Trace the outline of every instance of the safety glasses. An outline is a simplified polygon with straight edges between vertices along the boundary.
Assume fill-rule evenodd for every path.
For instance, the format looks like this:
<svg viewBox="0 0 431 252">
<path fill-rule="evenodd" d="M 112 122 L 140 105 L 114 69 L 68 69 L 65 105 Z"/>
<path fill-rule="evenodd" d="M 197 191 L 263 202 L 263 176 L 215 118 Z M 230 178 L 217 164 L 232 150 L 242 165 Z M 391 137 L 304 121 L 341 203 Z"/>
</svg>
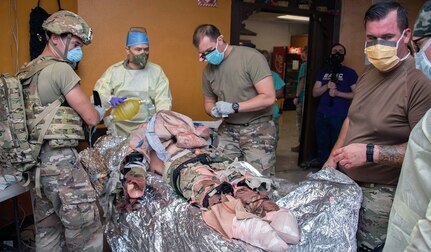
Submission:
<svg viewBox="0 0 431 252">
<path fill-rule="evenodd" d="M 425 41 L 423 40 L 430 37 L 421 37 L 419 38 L 414 40 L 410 40 L 412 41 L 413 48 L 416 53 L 420 51 L 422 45 Z"/>
<path fill-rule="evenodd" d="M 206 60 L 206 56 L 214 51 L 216 48 L 214 48 L 210 50 L 203 53 L 200 53 L 199 56 L 199 61 L 204 61 Z"/>
</svg>

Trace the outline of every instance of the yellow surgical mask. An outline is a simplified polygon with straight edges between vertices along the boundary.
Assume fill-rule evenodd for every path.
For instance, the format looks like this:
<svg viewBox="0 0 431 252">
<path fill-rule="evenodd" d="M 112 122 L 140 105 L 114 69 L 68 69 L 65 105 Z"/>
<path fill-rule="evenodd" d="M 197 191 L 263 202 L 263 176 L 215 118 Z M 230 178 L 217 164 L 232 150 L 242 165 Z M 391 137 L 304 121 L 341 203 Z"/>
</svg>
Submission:
<svg viewBox="0 0 431 252">
<path fill-rule="evenodd" d="M 377 40 L 365 43 L 365 47 L 364 52 L 367 57 L 369 62 L 375 66 L 378 70 L 382 72 L 386 72 L 390 70 L 394 67 L 400 62 L 406 59 L 410 55 L 408 54 L 401 59 L 398 57 L 397 52 L 399 43 L 404 35 L 404 30 L 397 42 L 391 41 L 381 40 Z"/>
</svg>

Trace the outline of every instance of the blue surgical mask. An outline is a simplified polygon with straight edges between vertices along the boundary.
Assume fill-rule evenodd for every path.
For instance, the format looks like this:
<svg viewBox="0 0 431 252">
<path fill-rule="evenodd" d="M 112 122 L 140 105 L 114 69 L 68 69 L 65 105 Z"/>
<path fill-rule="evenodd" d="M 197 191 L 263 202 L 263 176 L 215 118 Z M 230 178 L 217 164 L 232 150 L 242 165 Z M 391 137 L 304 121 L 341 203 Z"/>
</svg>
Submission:
<svg viewBox="0 0 431 252">
<path fill-rule="evenodd" d="M 416 69 L 420 70 L 424 73 L 423 74 L 427 76 L 427 78 L 431 80 L 431 63 L 427 57 L 425 53 L 425 52 L 427 49 L 431 44 L 431 39 L 428 39 L 428 40 L 424 46 L 415 56 L 415 61 Z"/>
<path fill-rule="evenodd" d="M 68 51 L 67 56 L 67 60 L 68 60 L 73 63 L 77 63 L 77 62 L 81 61 L 82 57 L 83 57 L 83 53 L 81 47 L 76 47 L 71 50 Z"/>
<path fill-rule="evenodd" d="M 225 51 L 227 50 L 228 46 L 228 44 L 226 44 L 226 46 L 223 52 L 219 52 L 217 48 L 218 46 L 218 39 L 216 45 L 216 46 L 215 50 L 214 50 L 206 55 L 205 54 L 205 59 L 211 64 L 215 65 L 219 65 L 223 60 Z"/>
<path fill-rule="evenodd" d="M 82 60 L 83 54 L 82 50 L 80 46 L 78 46 L 70 50 L 68 50 L 66 57 L 66 59 L 72 63 L 77 63 Z M 60 40 L 64 47 L 66 47 L 65 44 L 61 38 Z M 72 64 L 75 66 L 76 66 L 76 64 Z M 67 49 L 69 48 L 65 48 L 65 50 Z"/>
</svg>

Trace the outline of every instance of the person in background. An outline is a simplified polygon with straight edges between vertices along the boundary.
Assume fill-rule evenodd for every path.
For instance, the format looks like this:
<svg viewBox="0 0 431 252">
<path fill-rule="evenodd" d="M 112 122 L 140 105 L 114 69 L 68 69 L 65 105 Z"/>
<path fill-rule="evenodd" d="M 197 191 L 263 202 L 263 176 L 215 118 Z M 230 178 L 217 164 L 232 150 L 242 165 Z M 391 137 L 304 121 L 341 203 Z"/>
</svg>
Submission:
<svg viewBox="0 0 431 252">
<path fill-rule="evenodd" d="M 136 98 L 142 101 L 139 113 L 131 120 L 114 122 L 118 135 L 128 136 L 132 130 L 142 123 L 147 121 L 153 107 L 157 111 L 165 109 L 170 110 L 172 106 L 172 99 L 168 79 L 160 66 L 148 61 L 150 48 L 148 36 L 145 28 L 139 27 L 131 27 L 127 35 L 126 46 L 127 59 L 114 64 L 109 67 L 96 83 L 94 90 L 98 92 L 104 107 L 117 107 L 128 98 Z"/>
<path fill-rule="evenodd" d="M 358 76 L 354 70 L 346 66 L 342 65 L 346 51 L 343 45 L 336 43 L 331 48 L 329 59 L 329 65 L 320 70 L 313 88 L 313 97 L 320 97 L 319 103 L 316 111 L 315 122 L 316 134 L 317 150 L 320 164 L 323 164 L 328 158 L 332 148 L 337 140 L 344 120 L 346 118 L 350 105 L 350 101 L 353 97 L 353 92 Z"/>
<path fill-rule="evenodd" d="M 421 120 L 416 124 L 411 133 L 409 138 L 405 155 L 389 219 L 387 237 L 383 251 L 393 252 L 400 251 L 431 251 L 431 182 L 430 184 L 431 172 L 431 110 L 428 110 Z M 415 56 L 416 68 L 422 71 L 430 81 L 431 78 L 431 1 L 427 1 L 420 10 L 414 27 L 412 40 L 415 45 Z"/>
<path fill-rule="evenodd" d="M 272 77 L 274 82 L 274 86 L 276 94 L 276 99 L 283 98 L 284 98 L 284 90 L 285 84 L 284 82 L 276 72 L 271 70 Z M 280 115 L 279 108 L 277 103 L 274 104 L 273 118 L 276 128 L 276 148 L 278 143 L 279 137 L 279 119 Z M 264 56 L 267 61 L 269 66 L 270 66 L 271 55 L 270 54 L 267 50 L 261 50 L 261 52 Z M 272 174 L 270 175 L 274 175 L 276 174 Z"/>
<path fill-rule="evenodd" d="M 28 67 L 37 66 L 46 62 L 52 62 L 31 78 L 31 84 L 24 89 L 27 115 L 28 120 L 42 115 L 46 107 L 60 100 L 65 100 L 58 109 L 61 116 L 60 120 L 54 117 L 55 124 L 50 124 L 42 144 L 39 156 L 40 163 L 32 171 L 35 181 L 35 185 L 32 189 L 33 210 L 36 234 L 36 251 L 103 251 L 103 232 L 96 200 L 96 194 L 90 182 L 88 175 L 83 168 L 78 158 L 78 154 L 75 148 L 78 144 L 78 139 L 84 139 L 84 132 L 81 117 L 88 126 L 95 126 L 103 117 L 105 110 L 101 107 L 95 107 L 81 89 L 79 76 L 73 71 L 77 63 L 81 61 L 83 55 L 81 47 L 90 44 L 92 40 L 92 30 L 81 17 L 72 12 L 63 10 L 53 14 L 45 20 L 42 26 L 46 33 L 48 41 L 41 55 L 29 63 Z M 30 131 L 30 139 L 37 139 L 42 130 Z M 60 139 L 50 136 L 46 137 L 54 131 Z M 29 117 L 30 109 L 34 112 Z M 26 66 L 21 70 L 25 71 Z"/>
<path fill-rule="evenodd" d="M 193 43 L 200 53 L 200 59 L 209 61 L 203 72 L 202 85 L 204 100 L 204 107 L 207 114 L 215 118 L 225 118 L 218 129 L 219 149 L 223 151 L 228 157 L 233 159 L 237 157 L 251 164 L 263 174 L 268 175 L 275 172 L 275 140 L 276 130 L 272 118 L 275 95 L 274 85 L 270 69 L 263 55 L 253 48 L 228 45 L 224 40 L 218 28 L 210 24 L 203 24 L 196 28 L 193 35 Z"/>
<path fill-rule="evenodd" d="M 411 131 L 431 106 L 431 83 L 419 70 L 415 69 L 415 62 L 408 49 L 408 45 L 411 35 L 411 31 L 408 27 L 408 19 L 406 9 L 397 2 L 381 2 L 373 5 L 367 10 L 364 18 L 365 32 L 365 53 L 368 60 L 371 64 L 366 67 L 357 83 L 353 100 L 338 139 L 324 167 L 338 168 L 359 184 L 363 193 L 363 199 L 358 226 L 357 239 L 359 251 L 371 251 L 381 248 L 386 238 L 389 215 L 393 200 L 395 190 L 406 151 L 407 142 Z"/>
<path fill-rule="evenodd" d="M 293 152 L 299 152 L 300 146 L 300 142 L 302 130 L 302 123 L 303 113 L 304 99 L 306 80 L 307 67 L 308 47 L 306 46 L 302 48 L 301 53 L 301 58 L 302 62 L 300 66 L 298 74 L 298 78 L 295 96 L 293 102 L 296 107 L 296 124 L 298 131 L 298 145 L 291 148 L 292 153 Z"/>
</svg>

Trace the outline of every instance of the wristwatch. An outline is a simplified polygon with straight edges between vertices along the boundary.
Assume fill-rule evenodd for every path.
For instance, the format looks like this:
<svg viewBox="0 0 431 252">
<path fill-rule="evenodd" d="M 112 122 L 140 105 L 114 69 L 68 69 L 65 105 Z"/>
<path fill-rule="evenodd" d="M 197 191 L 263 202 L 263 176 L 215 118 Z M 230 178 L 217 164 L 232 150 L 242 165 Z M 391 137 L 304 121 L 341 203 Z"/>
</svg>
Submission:
<svg viewBox="0 0 431 252">
<path fill-rule="evenodd" d="M 369 144 L 366 145 L 366 161 L 369 162 L 374 162 L 374 157 L 373 159 L 374 153 L 374 144 L 369 143 Z"/>
<path fill-rule="evenodd" d="M 234 113 L 238 113 L 239 108 L 239 104 L 236 102 L 234 103 L 232 103 L 232 109 L 236 112 Z"/>
</svg>

